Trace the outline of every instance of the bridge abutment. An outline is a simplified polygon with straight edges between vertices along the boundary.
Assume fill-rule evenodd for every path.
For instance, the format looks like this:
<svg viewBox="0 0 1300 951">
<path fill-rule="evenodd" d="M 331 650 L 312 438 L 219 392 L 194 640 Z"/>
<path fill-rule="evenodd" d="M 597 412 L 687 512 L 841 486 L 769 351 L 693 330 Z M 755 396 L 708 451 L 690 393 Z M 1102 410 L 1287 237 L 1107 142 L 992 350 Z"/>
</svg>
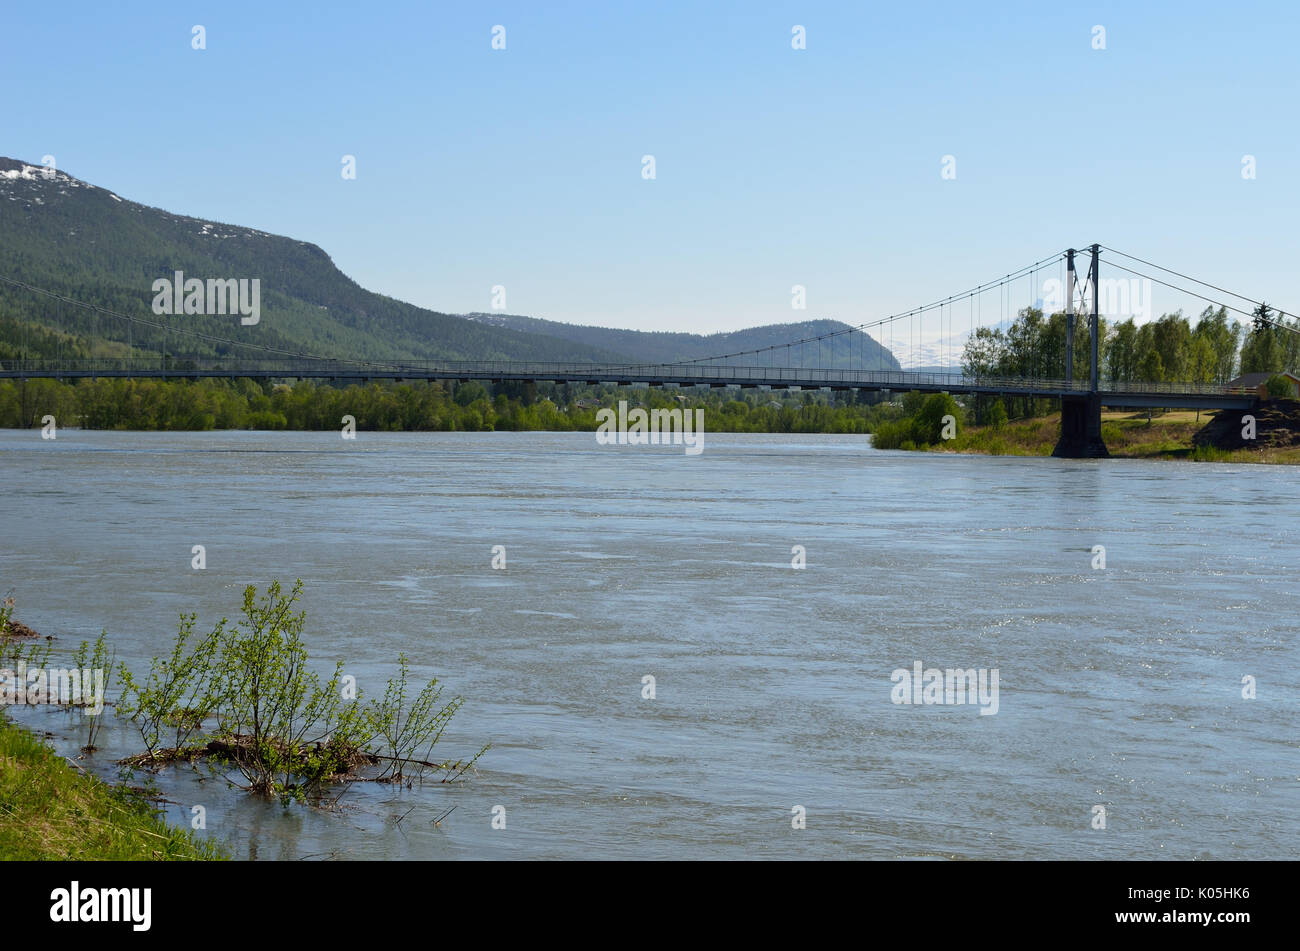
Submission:
<svg viewBox="0 0 1300 951">
<path fill-rule="evenodd" d="M 1099 394 L 1091 393 L 1086 395 L 1062 397 L 1061 434 L 1052 456 L 1064 458 L 1110 458 L 1101 434 L 1101 399 Z"/>
</svg>

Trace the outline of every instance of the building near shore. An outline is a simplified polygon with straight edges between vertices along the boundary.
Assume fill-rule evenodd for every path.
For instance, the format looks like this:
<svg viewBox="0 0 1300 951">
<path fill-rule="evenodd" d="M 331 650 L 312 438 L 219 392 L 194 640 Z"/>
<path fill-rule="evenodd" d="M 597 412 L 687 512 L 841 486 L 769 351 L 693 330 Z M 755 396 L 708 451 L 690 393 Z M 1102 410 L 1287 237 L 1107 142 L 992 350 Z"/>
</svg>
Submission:
<svg viewBox="0 0 1300 951">
<path fill-rule="evenodd" d="M 1300 377 L 1288 371 L 1278 373 L 1262 372 L 1245 374 L 1229 382 L 1228 387 L 1255 390 L 1261 399 L 1267 398 L 1266 385 L 1268 380 L 1274 376 L 1281 376 L 1290 381 L 1292 388 L 1292 397 L 1300 399 Z"/>
</svg>

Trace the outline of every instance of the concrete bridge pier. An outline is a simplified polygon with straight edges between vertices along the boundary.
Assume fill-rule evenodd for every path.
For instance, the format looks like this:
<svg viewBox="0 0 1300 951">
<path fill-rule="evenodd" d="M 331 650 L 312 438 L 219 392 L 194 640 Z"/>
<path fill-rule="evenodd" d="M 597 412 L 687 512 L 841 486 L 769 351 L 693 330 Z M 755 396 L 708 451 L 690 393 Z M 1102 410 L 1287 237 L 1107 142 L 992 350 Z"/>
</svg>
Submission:
<svg viewBox="0 0 1300 951">
<path fill-rule="evenodd" d="M 1052 454 L 1054 457 L 1071 458 L 1109 458 L 1110 454 L 1101 436 L 1101 398 L 1097 392 L 1084 395 L 1062 397 L 1061 436 Z"/>
</svg>

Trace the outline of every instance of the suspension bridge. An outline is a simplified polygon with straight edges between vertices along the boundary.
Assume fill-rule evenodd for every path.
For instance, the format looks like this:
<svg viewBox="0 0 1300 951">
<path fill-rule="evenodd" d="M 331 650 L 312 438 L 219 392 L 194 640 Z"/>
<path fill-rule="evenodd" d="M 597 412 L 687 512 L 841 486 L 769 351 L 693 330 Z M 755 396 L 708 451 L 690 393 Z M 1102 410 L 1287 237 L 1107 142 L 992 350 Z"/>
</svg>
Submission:
<svg viewBox="0 0 1300 951">
<path fill-rule="evenodd" d="M 1101 434 L 1101 407 L 1132 408 L 1154 407 L 1247 410 L 1259 403 L 1257 392 L 1221 383 L 1102 381 L 1099 357 L 1099 325 L 1102 297 L 1099 275 L 1102 246 L 1094 243 L 1085 253 L 1071 248 L 964 292 L 871 322 L 815 336 L 750 350 L 670 363 L 612 364 L 511 361 L 386 361 L 338 359 L 291 352 L 189 330 L 147 318 L 122 315 L 1 276 L 1 281 L 181 338 L 187 336 L 255 352 L 256 356 L 174 357 L 164 340 L 157 357 L 22 359 L 0 361 L 0 379 L 160 378 L 164 379 L 245 378 L 268 380 L 311 379 L 340 382 L 428 380 L 503 382 L 507 381 L 664 386 L 693 386 L 877 392 L 945 392 L 958 395 L 1059 399 L 1062 407 L 1062 433 L 1054 455 L 1079 458 L 1108 456 Z M 1060 265 L 1066 318 L 1062 360 L 1049 354 L 1022 376 L 997 376 L 970 368 L 955 372 L 928 372 L 884 367 L 884 351 L 907 354 L 914 365 L 925 356 L 945 355 L 952 368 L 956 340 L 973 340 L 977 327 L 1008 326 L 1019 303 L 1012 298 L 1022 278 L 1028 287 L 1027 307 L 1042 306 L 1037 281 Z M 1197 285 L 1198 292 L 1117 263 L 1118 269 L 1248 316 L 1256 316 L 1222 298 L 1259 305 L 1257 301 L 1116 251 L 1128 259 Z M 1076 317 L 1088 320 L 1088 353 L 1074 354 Z M 927 344 L 923 317 L 937 313 L 939 332 Z M 1079 280 L 1074 264 L 1081 253 L 1090 257 L 1083 280 Z M 984 318 L 984 299 L 997 291 L 999 307 Z M 1044 366 L 1064 367 L 1059 375 L 1033 372 Z M 1087 376 L 1075 372 L 1076 360 L 1086 362 Z M 959 311 L 965 311 L 969 326 L 963 329 Z M 1217 297 L 1204 296 L 1199 288 L 1219 292 Z"/>
</svg>

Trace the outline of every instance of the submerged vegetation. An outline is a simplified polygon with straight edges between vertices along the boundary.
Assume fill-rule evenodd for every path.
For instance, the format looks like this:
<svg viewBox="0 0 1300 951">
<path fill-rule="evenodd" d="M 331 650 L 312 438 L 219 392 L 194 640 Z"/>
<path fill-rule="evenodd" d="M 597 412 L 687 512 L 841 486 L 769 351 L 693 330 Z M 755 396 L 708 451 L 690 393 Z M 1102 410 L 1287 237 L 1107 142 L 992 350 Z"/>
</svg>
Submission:
<svg viewBox="0 0 1300 951">
<path fill-rule="evenodd" d="M 368 702 L 339 662 L 327 678 L 312 670 L 302 636 L 306 612 L 293 611 L 303 588 L 300 580 L 287 595 L 275 581 L 260 600 L 252 584 L 244 590 L 241 621 L 232 625 L 224 617 L 208 634 L 195 636 L 195 615 L 183 616 L 171 653 L 153 660 L 148 675 L 139 681 L 124 664 L 119 671 L 124 688 L 118 711 L 135 723 L 146 751 L 128 760 L 128 765 L 149 767 L 177 761 L 203 761 L 233 768 L 248 791 L 289 801 L 319 798 L 329 785 L 343 780 L 401 781 L 409 770 L 442 772 L 442 782 L 455 782 L 488 749 L 486 745 L 467 760 L 435 762 L 432 751 L 463 701 L 459 696 L 443 704 L 441 684 L 434 678 L 411 699 L 408 684 L 409 665 L 404 655 L 399 658 L 399 674 L 388 682 L 381 700 Z"/>
<path fill-rule="evenodd" d="M 467 759 L 435 760 L 433 751 L 464 701 L 460 696 L 443 701 L 443 687 L 435 677 L 418 690 L 409 682 L 410 666 L 405 654 L 398 657 L 398 671 L 378 698 L 370 701 L 339 662 L 326 677 L 313 668 L 304 639 L 306 612 L 295 609 L 303 588 L 299 580 L 288 594 L 274 581 L 260 599 L 254 585 L 244 588 L 241 618 L 233 624 L 224 617 L 208 633 L 196 634 L 196 614 L 183 615 L 169 654 L 153 658 L 145 675 L 137 676 L 125 662 L 116 667 L 122 687 L 114 712 L 134 725 L 145 750 L 122 761 L 126 767 L 154 769 L 173 762 L 205 763 L 242 789 L 284 801 L 318 801 L 332 784 L 351 781 L 412 782 L 431 774 L 446 784 L 460 779 L 490 747 L 485 745 Z M 83 643 L 74 656 L 76 670 L 96 673 L 96 708 L 79 691 L 75 701 L 57 694 L 53 674 L 39 693 L 29 687 L 15 702 L 42 703 L 81 715 L 87 731 L 83 754 L 93 753 L 102 724 L 104 693 L 114 661 L 102 633 L 94 643 Z M 46 640 L 14 634 L 12 597 L 3 599 L 0 610 L 0 689 L 15 691 L 14 671 L 47 671 L 52 649 Z"/>
<path fill-rule="evenodd" d="M 280 802 L 321 802 L 332 785 L 359 781 L 413 783 L 431 774 L 446 784 L 460 779 L 490 747 L 457 761 L 434 760 L 434 750 L 464 699 L 442 700 L 443 688 L 436 678 L 414 690 L 407 657 L 399 655 L 398 670 L 377 700 L 367 700 L 339 663 L 327 677 L 313 670 L 304 640 L 305 612 L 294 610 L 303 589 L 300 580 L 287 595 L 275 581 L 260 599 L 255 586 L 245 587 L 240 621 L 221 620 L 206 634 L 195 634 L 196 615 L 183 616 L 170 653 L 153 659 L 144 677 L 137 677 L 125 663 L 117 667 L 123 688 L 115 712 L 135 725 L 146 751 L 121 761 L 125 768 L 153 770 L 171 763 L 203 764 L 233 785 Z M 167 824 L 150 801 L 149 791 L 107 784 L 60 755 L 30 731 L 8 721 L 0 707 L 0 859 L 53 860 L 219 859 L 227 857 L 222 847 Z M 87 732 L 81 758 L 94 754 L 104 712 L 104 692 L 114 660 L 105 633 L 73 652 L 74 670 L 96 674 L 95 704 L 79 692 L 73 700 L 56 687 L 49 642 L 13 620 L 14 598 L 0 599 L 0 686 L 6 703 L 37 703 L 81 716 Z M 39 691 L 27 685 L 29 672 L 42 672 Z"/>
</svg>

